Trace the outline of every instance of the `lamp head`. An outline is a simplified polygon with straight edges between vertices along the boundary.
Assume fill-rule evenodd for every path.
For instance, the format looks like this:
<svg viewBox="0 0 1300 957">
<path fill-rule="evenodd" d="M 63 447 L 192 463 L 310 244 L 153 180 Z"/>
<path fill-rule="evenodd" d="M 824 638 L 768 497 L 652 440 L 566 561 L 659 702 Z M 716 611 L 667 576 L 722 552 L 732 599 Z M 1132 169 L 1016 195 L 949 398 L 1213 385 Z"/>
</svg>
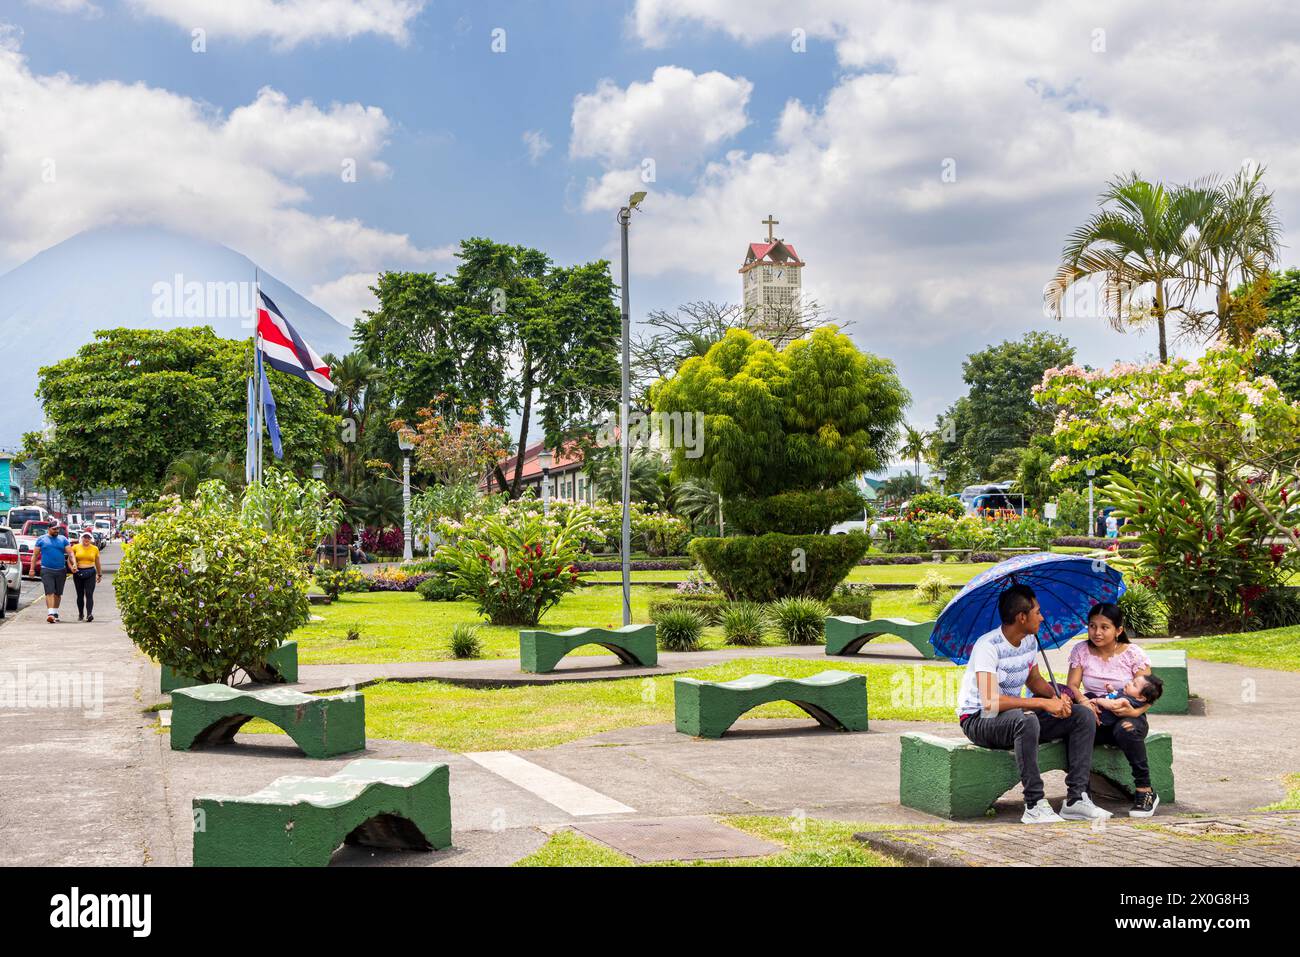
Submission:
<svg viewBox="0 0 1300 957">
<path fill-rule="evenodd" d="M 312 465 L 311 468 L 312 477 L 318 481 L 323 479 L 325 472 L 325 464 L 318 462 Z"/>
<path fill-rule="evenodd" d="M 404 429 L 398 432 L 398 440 L 399 448 L 404 452 L 410 452 L 414 447 L 414 433 L 408 429 Z"/>
<path fill-rule="evenodd" d="M 538 454 L 537 458 L 540 469 L 549 470 L 553 463 L 553 455 L 550 450 L 543 448 Z"/>
</svg>

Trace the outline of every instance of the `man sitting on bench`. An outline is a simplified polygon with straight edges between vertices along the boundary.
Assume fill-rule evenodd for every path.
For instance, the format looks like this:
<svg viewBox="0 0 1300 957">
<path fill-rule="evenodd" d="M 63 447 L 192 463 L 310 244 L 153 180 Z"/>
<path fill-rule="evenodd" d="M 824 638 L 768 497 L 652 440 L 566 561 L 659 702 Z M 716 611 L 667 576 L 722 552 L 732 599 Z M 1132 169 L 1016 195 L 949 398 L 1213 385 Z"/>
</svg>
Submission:
<svg viewBox="0 0 1300 957">
<path fill-rule="evenodd" d="M 1110 818 L 1111 813 L 1094 805 L 1085 790 L 1090 776 L 1096 719 L 1090 709 L 1072 707 L 1071 698 L 1059 696 L 1038 671 L 1036 658 L 1039 648 L 1036 636 L 1044 621 L 1034 591 L 1026 585 L 1015 584 L 999 595 L 1000 626 L 981 636 L 973 646 L 958 696 L 958 716 L 963 731 L 971 742 L 985 748 L 1015 751 L 1025 800 L 1022 824 Z M 1068 764 L 1066 800 L 1058 817 L 1046 800 L 1038 762 L 1039 743 L 1065 738 Z M 1023 688 L 1027 686 L 1033 697 L 1020 697 Z"/>
</svg>

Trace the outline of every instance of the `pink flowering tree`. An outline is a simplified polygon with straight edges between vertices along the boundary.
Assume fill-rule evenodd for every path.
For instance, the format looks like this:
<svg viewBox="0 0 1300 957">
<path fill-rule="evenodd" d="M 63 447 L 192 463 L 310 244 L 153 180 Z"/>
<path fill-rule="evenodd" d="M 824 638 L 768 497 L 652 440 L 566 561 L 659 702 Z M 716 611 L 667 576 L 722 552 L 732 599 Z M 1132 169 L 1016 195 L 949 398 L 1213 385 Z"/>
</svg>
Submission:
<svg viewBox="0 0 1300 957">
<path fill-rule="evenodd" d="M 1235 622 L 1249 628 L 1259 599 L 1282 583 L 1300 552 L 1300 479 L 1300 403 L 1289 401 L 1269 377 L 1253 375 L 1256 346 L 1270 341 L 1271 333 L 1262 329 L 1255 341 L 1240 347 L 1217 344 L 1201 359 L 1139 365 L 1119 363 L 1106 370 L 1088 370 L 1075 366 L 1049 370 L 1035 391 L 1038 401 L 1058 406 L 1053 438 L 1064 452 L 1052 465 L 1053 475 L 1066 479 L 1090 467 L 1104 473 L 1122 465 L 1131 475 L 1107 475 L 1101 493 L 1137 534 L 1141 545 L 1132 563 L 1135 580 L 1154 587 L 1169 606 L 1171 627 L 1219 627 Z"/>
</svg>

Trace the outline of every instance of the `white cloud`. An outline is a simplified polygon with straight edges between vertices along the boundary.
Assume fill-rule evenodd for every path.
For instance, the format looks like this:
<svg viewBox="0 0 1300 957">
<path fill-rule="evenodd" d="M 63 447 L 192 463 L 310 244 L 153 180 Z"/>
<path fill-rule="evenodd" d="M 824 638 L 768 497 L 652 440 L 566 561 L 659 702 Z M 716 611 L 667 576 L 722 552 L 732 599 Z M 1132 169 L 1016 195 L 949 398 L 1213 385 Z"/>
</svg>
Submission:
<svg viewBox="0 0 1300 957">
<path fill-rule="evenodd" d="M 319 108 L 309 102 L 293 103 L 274 89 L 263 89 L 253 102 L 224 115 L 192 99 L 140 83 L 128 85 L 112 81 L 84 83 L 65 74 L 34 75 L 10 36 L 0 51 L 0 152 L 0 193 L 6 197 L 5 215 L 0 218 L 0 260 L 14 264 L 78 232 L 107 224 L 151 223 L 221 242 L 250 256 L 293 285 L 319 283 L 344 273 L 419 265 L 437 260 L 438 251 L 419 248 L 406 236 L 302 208 L 312 196 L 306 187 L 312 176 L 339 177 L 343 161 L 353 159 L 362 173 L 381 174 L 387 169 L 378 157 L 390 124 L 380 109 L 353 103 Z"/>
<path fill-rule="evenodd" d="M 573 102 L 570 153 L 574 158 L 595 158 L 611 167 L 653 159 L 659 169 L 690 169 L 722 142 L 743 130 L 749 122 L 745 109 L 753 87 L 748 80 L 714 71 L 698 74 L 675 65 L 656 68 L 650 82 L 633 82 L 624 90 L 610 80 L 600 80 L 594 93 L 579 94 Z"/>
<path fill-rule="evenodd" d="M 529 156 L 530 162 L 535 165 L 552 149 L 552 144 L 543 131 L 539 130 L 531 130 L 523 132 L 522 139 L 526 146 Z"/>
<path fill-rule="evenodd" d="M 60 13 L 81 15 L 90 18 L 99 18 L 102 14 L 103 10 L 90 0 L 25 0 L 29 6 L 45 9 Z"/>
<path fill-rule="evenodd" d="M 363 318 L 363 311 L 377 308 L 378 302 L 370 287 L 376 284 L 377 271 L 363 271 L 344 275 L 332 280 L 315 285 L 306 293 L 306 297 L 341 323 L 350 326 L 357 320 Z M 454 254 L 458 247 L 446 246 L 431 251 L 428 262 L 451 266 L 454 262 Z"/>
<path fill-rule="evenodd" d="M 1209 173 L 1232 174 L 1247 157 L 1267 164 L 1284 224 L 1300 220 L 1300 134 L 1287 116 L 1300 89 L 1300 9 L 1280 3 L 1247 22 L 1217 2 L 1141 5 L 1105 0 L 1077 8 L 1040 0 L 1002 9 L 962 3 L 920 4 L 879 0 L 823 0 L 800 5 L 753 0 L 740 18 L 724 0 L 638 0 L 632 25 L 648 47 L 709 28 L 748 44 L 767 44 L 797 72 L 808 62 L 788 44 L 792 29 L 806 30 L 808 41 L 832 44 L 845 71 L 819 103 L 788 102 L 765 149 L 717 157 L 677 191 L 656 190 L 638 224 L 637 271 L 661 275 L 686 268 L 717 277 L 735 269 L 746 243 L 764 234 L 757 221 L 773 210 L 834 312 L 857 321 L 859 335 L 879 342 L 941 341 L 954 330 L 983 340 L 1042 322 L 1039 298 L 1069 231 L 1094 211 L 1096 193 L 1115 175 L 1135 168 L 1148 176 L 1178 183 Z M 588 208 L 613 209 L 623 197 L 603 180 L 588 192 Z M 944 181 L 945 161 L 957 179 Z"/>
<path fill-rule="evenodd" d="M 230 37 L 241 40 L 267 37 L 281 47 L 289 48 L 308 41 L 351 39 L 368 33 L 404 44 L 408 40 L 410 23 L 422 10 L 425 0 L 126 0 L 137 11 L 164 19 L 187 31 L 202 27 L 210 37 Z"/>
</svg>

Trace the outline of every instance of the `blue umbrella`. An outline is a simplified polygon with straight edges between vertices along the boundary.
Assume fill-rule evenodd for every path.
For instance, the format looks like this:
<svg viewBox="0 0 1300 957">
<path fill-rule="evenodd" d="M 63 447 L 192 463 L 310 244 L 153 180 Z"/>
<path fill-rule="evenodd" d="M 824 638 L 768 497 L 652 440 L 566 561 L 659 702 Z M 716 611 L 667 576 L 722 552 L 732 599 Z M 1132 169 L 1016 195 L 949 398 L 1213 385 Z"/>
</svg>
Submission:
<svg viewBox="0 0 1300 957">
<path fill-rule="evenodd" d="M 1037 637 L 1042 650 L 1059 647 L 1086 628 L 1088 611 L 1098 602 L 1115 602 L 1126 589 L 1122 574 L 1104 562 L 1084 556 L 1044 552 L 1015 556 L 976 576 L 949 602 L 936 622 L 930 640 L 937 653 L 959 664 L 966 664 L 977 638 L 1001 625 L 997 602 L 1002 592 L 1013 584 L 1030 585 L 1036 595 L 1045 621 Z"/>
</svg>

